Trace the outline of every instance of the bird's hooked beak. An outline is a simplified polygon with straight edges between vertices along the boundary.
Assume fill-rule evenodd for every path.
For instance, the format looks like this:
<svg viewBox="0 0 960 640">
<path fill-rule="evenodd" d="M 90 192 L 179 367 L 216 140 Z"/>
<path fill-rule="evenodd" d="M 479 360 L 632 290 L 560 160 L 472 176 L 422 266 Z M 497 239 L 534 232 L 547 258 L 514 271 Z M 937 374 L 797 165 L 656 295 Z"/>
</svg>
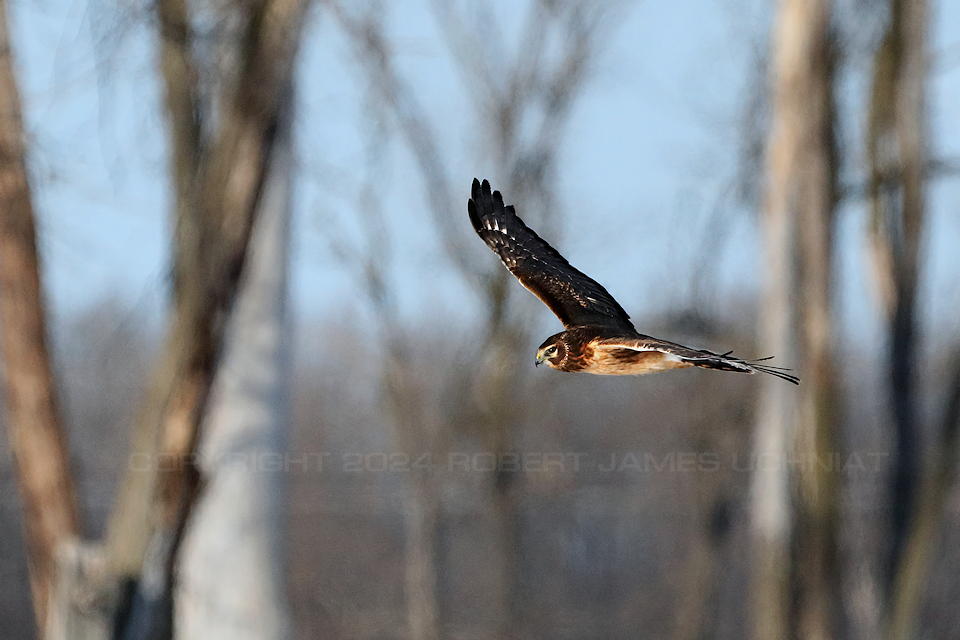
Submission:
<svg viewBox="0 0 960 640">
<path fill-rule="evenodd" d="M 536 358 L 535 365 L 535 366 L 539 366 L 543 363 L 545 359 L 542 355 L 538 354 Z"/>
</svg>

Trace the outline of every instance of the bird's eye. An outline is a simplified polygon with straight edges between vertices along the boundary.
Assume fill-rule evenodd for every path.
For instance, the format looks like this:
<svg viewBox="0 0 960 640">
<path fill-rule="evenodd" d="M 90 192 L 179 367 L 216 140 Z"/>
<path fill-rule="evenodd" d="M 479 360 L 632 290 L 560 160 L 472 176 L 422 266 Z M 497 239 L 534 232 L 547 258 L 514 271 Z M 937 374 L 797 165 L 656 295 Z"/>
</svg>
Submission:
<svg viewBox="0 0 960 640">
<path fill-rule="evenodd" d="M 554 346 L 550 346 L 546 351 L 546 355 L 551 356 L 557 353 L 557 348 L 554 344 Z"/>
</svg>

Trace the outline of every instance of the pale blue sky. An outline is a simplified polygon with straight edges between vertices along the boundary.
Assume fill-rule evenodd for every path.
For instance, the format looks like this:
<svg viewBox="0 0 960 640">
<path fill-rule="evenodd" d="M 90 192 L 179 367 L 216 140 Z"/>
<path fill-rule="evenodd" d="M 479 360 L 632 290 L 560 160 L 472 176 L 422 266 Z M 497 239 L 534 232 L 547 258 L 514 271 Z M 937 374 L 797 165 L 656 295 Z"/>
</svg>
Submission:
<svg viewBox="0 0 960 640">
<path fill-rule="evenodd" d="M 623 18 L 574 112 L 561 160 L 558 190 L 566 204 L 562 230 L 551 239 L 573 264 L 603 283 L 636 319 L 689 303 L 697 258 L 712 232 L 708 215 L 722 202 L 729 212 L 713 270 L 719 297 L 756 292 L 759 265 L 753 212 L 739 209 L 728 195 L 737 163 L 739 126 L 753 42 L 768 30 L 769 3 L 758 0 L 639 2 Z M 110 294 L 155 313 L 164 293 L 168 201 L 164 141 L 151 34 L 132 16 L 147 4 L 130 5 L 123 15 L 110 0 L 13 0 L 10 11 L 31 148 L 47 287 L 54 312 L 65 318 Z M 324 220 L 332 215 L 349 222 L 352 212 L 323 188 L 334 177 L 314 175 L 324 167 L 334 167 L 347 183 L 362 176 L 364 115 L 358 106 L 361 92 L 347 44 L 320 7 L 309 24 L 299 70 L 301 95 L 297 132 L 301 169 L 297 185 L 293 279 L 293 302 L 301 318 L 321 317 L 331 309 L 363 310 L 351 278 L 329 253 Z M 387 150 L 385 199 L 394 211 L 394 280 L 404 313 L 415 316 L 424 305 L 454 320 L 477 311 L 467 288 L 446 270 L 426 213 L 422 187 L 408 154 L 395 143 Z M 400 65 L 437 125 L 452 184 L 462 185 L 464 206 L 472 178 L 491 171 L 469 152 L 475 141 L 464 113 L 468 104 L 461 80 L 450 68 L 445 47 L 423 2 L 390 3 L 391 32 Z M 938 328 L 960 332 L 960 182 L 954 178 L 933 187 L 924 288 L 926 318 L 938 318 Z M 937 154 L 960 158 L 960 4 L 939 2 L 933 50 L 944 53 L 932 79 L 933 142 Z M 845 209 L 840 231 L 842 309 L 849 332 L 868 340 L 876 335 L 877 324 L 863 270 L 861 207 Z M 520 21 L 501 10 L 508 34 Z M 545 309 L 540 317 L 545 330 L 557 324 Z M 423 226 L 405 223 L 422 215 Z M 863 90 L 853 79 L 849 94 Z"/>
</svg>

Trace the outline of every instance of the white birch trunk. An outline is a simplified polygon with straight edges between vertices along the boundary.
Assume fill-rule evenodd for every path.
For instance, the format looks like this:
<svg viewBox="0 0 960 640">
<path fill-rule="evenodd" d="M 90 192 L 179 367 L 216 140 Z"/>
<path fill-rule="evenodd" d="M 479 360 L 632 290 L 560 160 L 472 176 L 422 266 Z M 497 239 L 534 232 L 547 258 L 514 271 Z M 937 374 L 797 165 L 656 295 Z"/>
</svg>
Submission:
<svg viewBox="0 0 960 640">
<path fill-rule="evenodd" d="M 251 241 L 250 252 L 214 388 L 208 420 L 200 449 L 202 476 L 201 495 L 191 517 L 182 550 L 175 602 L 175 636 L 184 640 L 281 640 L 291 636 L 284 581 L 284 504 L 286 492 L 283 459 L 289 417 L 287 393 L 290 366 L 287 273 L 290 204 L 291 148 L 289 135 L 278 141 Z"/>
</svg>

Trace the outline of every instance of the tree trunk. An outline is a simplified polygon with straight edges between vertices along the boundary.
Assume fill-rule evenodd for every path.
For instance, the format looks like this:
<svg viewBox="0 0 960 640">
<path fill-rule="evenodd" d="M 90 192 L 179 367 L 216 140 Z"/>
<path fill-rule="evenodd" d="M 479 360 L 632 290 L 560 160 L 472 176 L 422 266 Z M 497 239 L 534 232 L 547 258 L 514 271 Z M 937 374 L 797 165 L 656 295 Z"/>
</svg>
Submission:
<svg viewBox="0 0 960 640">
<path fill-rule="evenodd" d="M 833 249 L 837 167 L 834 131 L 834 55 L 830 21 L 830 2 L 821 3 L 810 16 L 810 41 L 805 64 L 803 115 L 803 145 L 797 168 L 797 198 L 794 213 L 797 219 L 797 245 L 799 256 L 795 302 L 799 344 L 798 365 L 805 380 L 800 389 L 796 439 L 793 444 L 798 464 L 794 486 L 795 516 L 793 579 L 797 596 L 795 618 L 800 637 L 813 640 L 834 638 L 840 631 L 841 612 L 841 582 L 838 548 L 840 438 L 838 433 L 833 318 Z"/>
<path fill-rule="evenodd" d="M 411 640 L 435 640 L 440 637 L 439 616 L 439 605 L 437 595 L 437 571 L 439 565 L 436 552 L 440 506 L 437 482 L 429 473 L 415 471 L 404 489 L 404 515 L 406 527 L 404 574 L 408 636 Z"/>
<path fill-rule="evenodd" d="M 192 461 L 224 333 L 244 264 L 248 242 L 270 164 L 281 113 L 285 108 L 307 0 L 261 0 L 237 9 L 243 31 L 233 44 L 235 66 L 224 80 L 218 114 L 201 114 L 187 5 L 180 0 L 162 0 L 157 5 L 161 36 L 161 64 L 167 87 L 167 105 L 173 140 L 172 173 L 177 194 L 173 316 L 162 356 L 148 391 L 148 396 L 134 428 L 133 458 L 146 463 L 129 467 L 108 526 L 106 551 L 109 570 L 128 583 L 129 602 L 121 603 L 119 626 L 133 637 L 167 637 L 172 631 L 172 585 L 180 540 L 198 489 L 200 473 Z M 198 137 L 200 116 L 217 125 L 205 139 Z"/>
<path fill-rule="evenodd" d="M 219 75 L 218 98 L 202 102 L 188 4 L 182 0 L 160 0 L 156 3 L 161 68 L 167 88 L 166 104 L 171 126 L 171 172 L 176 191 L 173 308 L 164 347 L 133 430 L 133 449 L 115 507 L 108 524 L 105 547 L 75 545 L 78 530 L 77 514 L 46 348 L 34 226 L 23 157 L 23 134 L 13 77 L 4 4 L 0 4 L 0 220 L 0 275 L 11 444 L 19 470 L 38 627 L 50 622 L 51 637 L 66 638 L 109 632 L 128 638 L 168 638 L 172 632 L 172 589 L 180 541 L 201 480 L 193 456 L 258 206 L 272 157 L 281 113 L 287 106 L 295 56 L 309 0 L 256 0 L 217 7 L 237 18 L 237 29 L 226 36 L 233 68 Z M 48 597 L 56 591 L 58 610 L 46 615 Z M 105 624 L 115 611 L 115 625 Z M 54 572 L 61 580 L 51 588 Z"/>
<path fill-rule="evenodd" d="M 69 466 L 69 457 L 46 342 L 46 322 L 41 291 L 34 216 L 26 168 L 23 126 L 9 40 L 5 2 L 0 0 L 0 316 L 4 357 L 3 379 L 6 393 L 6 424 L 17 475 L 24 515 L 23 522 L 30 582 L 37 628 L 44 629 L 56 571 L 56 557 L 59 545 L 76 539 L 80 533 L 76 493 Z"/>
<path fill-rule="evenodd" d="M 926 0 L 892 0 L 890 25 L 876 59 L 869 145 L 871 163 L 874 243 L 878 254 L 888 258 L 879 264 L 880 277 L 888 283 L 886 304 L 889 332 L 889 377 L 897 449 L 892 490 L 891 548 L 886 568 L 887 605 L 886 636 L 892 640 L 905 640 L 915 636 L 919 610 L 938 535 L 938 525 L 957 466 L 957 423 L 960 412 L 960 359 L 954 362 L 955 372 L 938 445 L 926 470 L 921 474 L 916 391 L 917 352 L 916 304 L 923 222 L 925 212 L 924 169 L 927 158 L 927 135 L 926 88 L 929 59 L 927 49 L 928 7 Z"/>
<path fill-rule="evenodd" d="M 835 469 L 831 465 L 837 444 L 833 390 L 831 299 L 831 252 L 833 213 L 835 202 L 835 153 L 833 135 L 833 67 L 830 31 L 831 3 L 827 0 L 782 0 L 774 38 L 773 83 L 773 117 L 767 159 L 767 191 L 764 206 L 765 270 L 767 275 L 760 328 L 762 350 L 799 365 L 804 382 L 799 392 L 772 378 L 763 380 L 755 442 L 756 467 L 753 479 L 753 526 L 756 554 L 752 590 L 752 635 L 759 639 L 787 638 L 794 628 L 805 638 L 832 638 L 835 632 L 839 586 L 836 557 L 837 485 Z M 799 460 L 794 478 L 788 460 Z"/>
<path fill-rule="evenodd" d="M 896 455 L 892 481 L 892 513 L 890 550 L 884 568 L 884 583 L 889 598 L 909 531 L 909 523 L 915 508 L 920 477 L 919 442 L 915 385 L 917 352 L 916 299 L 924 209 L 924 168 L 926 161 L 926 82 L 928 59 L 926 48 L 927 4 L 925 0 L 892 0 L 889 26 L 875 58 L 867 147 L 871 170 L 870 192 L 872 208 L 871 230 L 876 270 L 888 326 L 888 371 L 896 447 Z"/>
<path fill-rule="evenodd" d="M 289 417 L 286 392 L 290 370 L 290 327 L 287 298 L 287 263 L 291 180 L 293 169 L 289 122 L 282 123 L 283 137 L 278 143 L 251 239 L 250 254 L 228 335 L 226 349 L 218 369 L 207 426 L 199 452 L 203 486 L 189 524 L 181 554 L 180 583 L 176 588 L 176 637 L 186 639 L 282 640 L 291 634 L 284 592 L 283 536 L 285 482 L 282 463 Z"/>
<path fill-rule="evenodd" d="M 894 581 L 887 623 L 886 636 L 888 640 L 908 640 L 918 636 L 918 615 L 926 588 L 929 571 L 933 563 L 944 513 L 960 464 L 958 449 L 960 442 L 960 348 L 953 353 L 951 365 L 952 369 L 938 442 L 933 450 L 932 459 L 926 469 L 920 491 Z"/>
</svg>

